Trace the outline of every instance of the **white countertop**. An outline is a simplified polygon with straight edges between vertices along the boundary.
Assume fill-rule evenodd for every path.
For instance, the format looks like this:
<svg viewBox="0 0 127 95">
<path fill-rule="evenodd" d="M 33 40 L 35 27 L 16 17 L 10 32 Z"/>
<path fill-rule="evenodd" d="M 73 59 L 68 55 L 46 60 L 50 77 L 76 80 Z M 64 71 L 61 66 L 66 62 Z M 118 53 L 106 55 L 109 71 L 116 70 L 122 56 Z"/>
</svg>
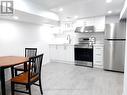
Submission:
<svg viewBox="0 0 127 95">
<path fill-rule="evenodd" d="M 59 44 L 61 43 L 52 43 L 48 45 L 52 45 L 65 46 L 74 46 L 74 44 L 63 43 Z"/>
<path fill-rule="evenodd" d="M 95 44 L 92 46 L 104 46 L 104 44 Z"/>
<path fill-rule="evenodd" d="M 60 44 L 56 43 L 52 43 L 48 45 L 52 45 L 63 46 L 74 46 L 74 44 L 69 44 L 65 43 L 67 44 L 61 44 L 63 43 Z M 102 43 L 97 43 L 92 46 L 104 46 L 104 44 Z"/>
</svg>

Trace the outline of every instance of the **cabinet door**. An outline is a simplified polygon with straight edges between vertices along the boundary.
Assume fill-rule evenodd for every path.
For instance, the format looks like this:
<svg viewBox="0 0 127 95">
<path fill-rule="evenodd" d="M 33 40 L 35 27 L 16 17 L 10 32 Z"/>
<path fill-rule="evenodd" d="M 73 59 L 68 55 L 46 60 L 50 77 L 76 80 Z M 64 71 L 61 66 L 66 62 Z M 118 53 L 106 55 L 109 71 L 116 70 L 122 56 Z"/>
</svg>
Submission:
<svg viewBox="0 0 127 95">
<path fill-rule="evenodd" d="M 49 49 L 50 47 L 50 60 L 62 61 L 73 62 L 74 62 L 74 46 L 66 45 L 50 45 Z"/>
<path fill-rule="evenodd" d="M 56 51 L 57 59 L 58 60 L 64 61 L 65 59 L 64 58 L 65 54 L 64 47 L 63 45 L 59 45 L 58 48 L 57 53 Z"/>
<path fill-rule="evenodd" d="M 69 32 L 73 31 L 74 26 L 73 28 L 73 22 L 65 21 L 63 22 L 61 22 L 61 30 L 64 32 Z"/>
<path fill-rule="evenodd" d="M 50 60 L 56 60 L 57 56 L 56 54 L 57 50 L 57 46 L 55 45 L 51 45 L 50 44 L 49 49 Z"/>
<path fill-rule="evenodd" d="M 103 16 L 101 17 L 95 17 L 94 20 L 95 32 L 104 32 L 105 26 L 105 17 Z"/>
<path fill-rule="evenodd" d="M 74 61 L 74 46 L 69 46 L 69 45 L 65 47 L 65 53 L 66 51 L 65 56 L 65 61 L 75 62 Z"/>
<path fill-rule="evenodd" d="M 93 26 L 94 24 L 94 18 L 86 18 L 88 19 L 84 19 L 84 25 L 87 26 Z"/>
<path fill-rule="evenodd" d="M 65 53 L 64 46 L 62 45 L 50 45 L 50 59 L 53 60 L 61 60 L 62 61 L 63 60 L 64 62 L 65 58 Z"/>
</svg>

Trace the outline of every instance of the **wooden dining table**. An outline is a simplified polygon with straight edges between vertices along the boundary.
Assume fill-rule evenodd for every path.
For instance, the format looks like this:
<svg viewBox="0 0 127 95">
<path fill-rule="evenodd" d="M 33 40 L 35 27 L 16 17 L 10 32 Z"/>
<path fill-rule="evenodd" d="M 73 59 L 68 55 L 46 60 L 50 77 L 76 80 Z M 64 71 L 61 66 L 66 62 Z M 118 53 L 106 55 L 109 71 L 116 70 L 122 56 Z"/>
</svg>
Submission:
<svg viewBox="0 0 127 95">
<path fill-rule="evenodd" d="M 2 95 L 8 95 L 6 93 L 5 80 L 5 75 L 6 77 L 5 73 L 5 69 L 7 68 L 11 68 L 11 72 L 12 71 L 15 65 L 23 64 L 27 62 L 28 60 L 29 62 L 29 58 L 21 56 L 0 56 L 0 70 L 1 84 L 1 89 Z M 14 76 L 13 74 L 12 77 Z"/>
</svg>

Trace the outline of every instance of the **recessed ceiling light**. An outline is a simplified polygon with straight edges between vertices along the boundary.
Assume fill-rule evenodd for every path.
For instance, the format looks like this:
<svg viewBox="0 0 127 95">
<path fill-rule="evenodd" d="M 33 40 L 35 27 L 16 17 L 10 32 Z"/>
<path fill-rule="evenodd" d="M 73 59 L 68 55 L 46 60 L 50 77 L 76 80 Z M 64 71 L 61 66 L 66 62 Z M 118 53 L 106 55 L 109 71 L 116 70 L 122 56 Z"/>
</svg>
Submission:
<svg viewBox="0 0 127 95">
<path fill-rule="evenodd" d="M 106 3 L 111 3 L 113 1 L 111 0 L 106 0 Z"/>
<path fill-rule="evenodd" d="M 111 14 L 112 12 L 113 11 L 108 11 L 108 14 Z"/>
<path fill-rule="evenodd" d="M 63 8 L 59 8 L 59 11 L 62 12 L 63 10 Z"/>
<path fill-rule="evenodd" d="M 14 19 L 17 20 L 20 18 L 17 16 L 13 16 Z"/>
<path fill-rule="evenodd" d="M 79 16 L 74 16 L 75 19 L 79 18 L 77 17 Z"/>
</svg>

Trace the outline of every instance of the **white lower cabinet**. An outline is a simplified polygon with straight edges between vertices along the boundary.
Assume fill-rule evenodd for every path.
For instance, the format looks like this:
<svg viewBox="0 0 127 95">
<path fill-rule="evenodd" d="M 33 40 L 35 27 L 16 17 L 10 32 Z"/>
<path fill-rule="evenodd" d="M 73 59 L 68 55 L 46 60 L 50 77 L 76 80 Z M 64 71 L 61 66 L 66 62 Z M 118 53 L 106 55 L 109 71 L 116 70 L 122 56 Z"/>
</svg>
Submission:
<svg viewBox="0 0 127 95">
<path fill-rule="evenodd" d="M 94 57 L 93 63 L 94 61 L 94 66 L 103 66 L 103 54 L 104 46 L 102 45 L 95 45 L 94 48 L 94 52 L 93 59 Z"/>
<path fill-rule="evenodd" d="M 65 44 L 61 45 L 57 45 L 56 43 L 56 45 L 52 44 L 54 45 L 49 45 L 50 55 L 50 60 L 53 61 L 63 62 L 67 63 L 74 64 L 74 46 L 72 45 L 63 45 Z M 94 45 L 93 60 L 94 66 L 103 66 L 103 54 L 104 46 L 102 45 Z"/>
<path fill-rule="evenodd" d="M 66 46 L 65 49 L 65 61 L 72 62 L 74 62 L 74 46 Z"/>
<path fill-rule="evenodd" d="M 56 46 L 54 45 L 49 45 L 49 54 L 50 60 L 54 60 L 53 59 L 55 60 L 57 58 L 55 54 L 56 48 Z"/>
<path fill-rule="evenodd" d="M 72 63 L 74 62 L 74 46 L 72 45 L 66 45 L 62 44 L 64 45 L 49 45 L 50 55 L 50 60 L 53 61 L 59 61 L 63 62 Z"/>
</svg>

